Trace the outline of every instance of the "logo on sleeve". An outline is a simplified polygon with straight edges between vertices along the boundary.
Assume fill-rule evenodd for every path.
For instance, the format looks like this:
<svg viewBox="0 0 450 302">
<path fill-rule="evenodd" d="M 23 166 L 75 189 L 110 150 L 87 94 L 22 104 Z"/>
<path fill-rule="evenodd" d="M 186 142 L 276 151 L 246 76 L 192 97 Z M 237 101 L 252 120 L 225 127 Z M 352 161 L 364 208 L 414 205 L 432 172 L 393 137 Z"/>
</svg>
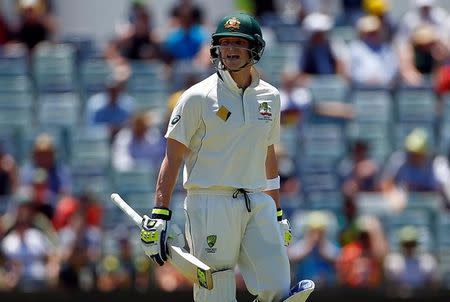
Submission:
<svg viewBox="0 0 450 302">
<path fill-rule="evenodd" d="M 171 125 L 174 125 L 180 120 L 181 116 L 180 115 L 176 115 L 171 121 Z"/>
</svg>

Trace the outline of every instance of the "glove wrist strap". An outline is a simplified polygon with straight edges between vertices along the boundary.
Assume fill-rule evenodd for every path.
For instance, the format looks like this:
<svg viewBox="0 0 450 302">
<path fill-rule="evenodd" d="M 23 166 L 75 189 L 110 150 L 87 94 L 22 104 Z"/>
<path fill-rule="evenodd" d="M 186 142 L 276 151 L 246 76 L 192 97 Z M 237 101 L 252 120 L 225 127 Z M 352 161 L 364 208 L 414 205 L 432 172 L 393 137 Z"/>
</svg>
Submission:
<svg viewBox="0 0 450 302">
<path fill-rule="evenodd" d="M 282 209 L 281 208 L 277 208 L 277 221 L 282 221 L 283 213 Z"/>
<path fill-rule="evenodd" d="M 154 219 L 170 220 L 172 215 L 172 211 L 170 209 L 162 207 L 154 207 L 151 214 L 151 218 Z"/>
</svg>

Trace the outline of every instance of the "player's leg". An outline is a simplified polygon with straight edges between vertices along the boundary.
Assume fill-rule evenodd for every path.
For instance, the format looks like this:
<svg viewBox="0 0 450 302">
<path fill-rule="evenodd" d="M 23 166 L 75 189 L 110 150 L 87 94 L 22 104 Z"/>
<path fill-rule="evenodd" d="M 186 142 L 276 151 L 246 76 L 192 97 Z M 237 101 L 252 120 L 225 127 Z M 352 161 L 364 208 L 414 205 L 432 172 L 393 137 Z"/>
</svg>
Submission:
<svg viewBox="0 0 450 302">
<path fill-rule="evenodd" d="M 288 295 L 290 286 L 290 268 L 286 248 L 283 243 L 276 218 L 276 208 L 274 202 L 271 197 L 263 193 L 251 194 L 251 199 L 252 209 L 245 233 L 241 245 L 241 249 L 238 262 L 239 267 L 249 292 L 258 297 L 258 301 L 263 302 L 275 302 Z"/>
<path fill-rule="evenodd" d="M 194 284 L 194 300 L 197 302 L 209 302 L 213 301 L 236 302 L 236 288 L 234 270 L 233 271 L 237 259 L 242 231 L 242 223 L 238 222 L 242 214 L 240 204 L 232 200 L 231 196 L 217 195 L 193 194 L 189 193 L 186 199 L 185 205 L 186 215 L 186 237 L 192 254 L 211 267 L 215 273 L 213 273 L 213 281 L 214 287 L 211 291 Z"/>
</svg>

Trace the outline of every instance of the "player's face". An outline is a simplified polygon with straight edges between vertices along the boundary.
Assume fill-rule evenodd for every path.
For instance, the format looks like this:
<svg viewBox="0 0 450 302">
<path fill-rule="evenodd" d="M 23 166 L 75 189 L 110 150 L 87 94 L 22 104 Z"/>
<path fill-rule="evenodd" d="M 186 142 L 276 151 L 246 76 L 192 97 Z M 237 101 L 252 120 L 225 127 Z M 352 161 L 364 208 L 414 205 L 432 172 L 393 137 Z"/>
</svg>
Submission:
<svg viewBox="0 0 450 302">
<path fill-rule="evenodd" d="M 236 70 L 242 67 L 248 62 L 250 58 L 249 49 L 250 45 L 249 41 L 241 38 L 235 37 L 226 37 L 228 38 L 223 38 L 219 40 L 220 49 L 220 53 L 222 61 L 226 68 L 230 70 Z"/>
</svg>

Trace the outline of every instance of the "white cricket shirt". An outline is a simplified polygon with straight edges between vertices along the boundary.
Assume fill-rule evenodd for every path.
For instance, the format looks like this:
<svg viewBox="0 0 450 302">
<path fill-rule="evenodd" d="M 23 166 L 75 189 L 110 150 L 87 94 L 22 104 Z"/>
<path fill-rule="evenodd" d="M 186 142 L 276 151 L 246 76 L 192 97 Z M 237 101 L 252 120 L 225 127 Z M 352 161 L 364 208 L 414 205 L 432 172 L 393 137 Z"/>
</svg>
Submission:
<svg viewBox="0 0 450 302">
<path fill-rule="evenodd" d="M 243 188 L 251 190 L 263 190 L 266 186 L 266 179 L 265 162 L 268 146 L 279 142 L 280 136 L 280 101 L 278 89 L 260 79 L 256 71 L 252 67 L 252 84 L 243 91 L 236 84 L 227 71 L 219 71 L 184 92 L 173 111 L 165 137 L 174 139 L 188 147 L 190 151 L 185 161 L 183 177 L 183 184 L 186 189 L 224 187 Z"/>
</svg>

